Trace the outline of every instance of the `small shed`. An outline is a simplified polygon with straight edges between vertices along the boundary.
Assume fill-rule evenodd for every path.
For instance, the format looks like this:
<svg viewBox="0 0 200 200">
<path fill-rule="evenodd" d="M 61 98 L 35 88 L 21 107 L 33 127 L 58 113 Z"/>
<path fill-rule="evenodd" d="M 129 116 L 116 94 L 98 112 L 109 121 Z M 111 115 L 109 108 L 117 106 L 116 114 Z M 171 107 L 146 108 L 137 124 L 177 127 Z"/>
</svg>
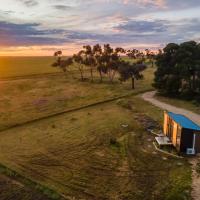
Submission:
<svg viewBox="0 0 200 200">
<path fill-rule="evenodd" d="M 200 126 L 195 123 L 183 115 L 170 112 L 164 112 L 164 124 L 163 128 L 164 133 L 171 141 L 174 147 L 176 147 L 177 151 L 181 153 L 190 154 L 195 154 L 200 153 Z"/>
</svg>

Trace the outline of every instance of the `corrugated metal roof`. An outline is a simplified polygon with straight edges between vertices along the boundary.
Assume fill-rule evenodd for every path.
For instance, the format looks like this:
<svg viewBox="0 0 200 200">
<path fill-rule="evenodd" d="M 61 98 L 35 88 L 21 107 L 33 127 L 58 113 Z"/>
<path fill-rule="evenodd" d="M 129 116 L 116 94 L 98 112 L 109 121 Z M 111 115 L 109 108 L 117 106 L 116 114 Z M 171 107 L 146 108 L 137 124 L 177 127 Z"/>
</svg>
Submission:
<svg viewBox="0 0 200 200">
<path fill-rule="evenodd" d="M 169 116 L 176 122 L 184 128 L 195 130 L 200 131 L 200 126 L 199 126 L 195 123 L 183 115 L 179 114 L 171 113 L 173 112 L 168 112 Z"/>
</svg>

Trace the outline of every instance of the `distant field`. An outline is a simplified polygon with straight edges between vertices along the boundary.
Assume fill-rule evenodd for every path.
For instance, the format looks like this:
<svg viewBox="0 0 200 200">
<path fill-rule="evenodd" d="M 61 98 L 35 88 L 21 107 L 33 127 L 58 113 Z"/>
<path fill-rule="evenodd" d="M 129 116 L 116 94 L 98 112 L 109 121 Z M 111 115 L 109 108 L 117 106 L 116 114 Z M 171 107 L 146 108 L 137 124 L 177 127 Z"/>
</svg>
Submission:
<svg viewBox="0 0 200 200">
<path fill-rule="evenodd" d="M 0 57 L 0 78 L 10 77 L 21 76 L 37 74 L 50 73 L 60 72 L 59 71 L 59 70 L 55 68 L 51 67 L 51 63 L 52 64 L 54 60 L 53 56 L 51 57 Z"/>
<path fill-rule="evenodd" d="M 91 83 L 89 80 L 85 82 L 80 82 L 78 73 L 74 73 L 73 76 L 70 73 L 67 78 L 63 74 L 59 74 L 53 77 L 46 76 L 35 79 L 35 78 L 26 79 L 9 81 L 0 81 L 0 88 L 1 92 L 0 97 L 0 129 L 13 125 L 41 117 L 46 116 L 53 113 L 86 105 L 100 101 L 127 94 L 147 91 L 152 89 L 151 83 L 152 83 L 154 69 L 150 68 L 144 72 L 145 77 L 144 80 L 136 81 L 136 89 L 134 90 L 131 89 L 131 84 L 129 81 L 120 85 L 116 78 L 115 83 L 111 84 L 107 82 L 109 80 L 105 80 L 104 83 L 99 83 L 99 77 L 95 76 L 95 83 Z"/>
<path fill-rule="evenodd" d="M 52 57 L 0 57 L 0 79 L 3 78 L 11 77 L 26 76 L 52 73 L 61 72 L 58 68 L 52 67 L 51 68 L 52 63 L 56 60 L 55 59 L 52 55 Z M 133 61 L 126 57 L 122 59 L 124 59 L 127 61 Z M 70 69 L 74 69 L 72 65 L 70 68 Z"/>
</svg>

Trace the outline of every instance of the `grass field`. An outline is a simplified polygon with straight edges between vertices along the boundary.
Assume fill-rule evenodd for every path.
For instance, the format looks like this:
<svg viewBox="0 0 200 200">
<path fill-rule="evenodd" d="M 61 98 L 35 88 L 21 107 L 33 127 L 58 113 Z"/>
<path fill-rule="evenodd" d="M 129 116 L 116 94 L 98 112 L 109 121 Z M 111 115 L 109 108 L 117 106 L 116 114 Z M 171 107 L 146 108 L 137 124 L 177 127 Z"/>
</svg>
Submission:
<svg viewBox="0 0 200 200">
<path fill-rule="evenodd" d="M 149 68 L 144 72 L 145 80 L 136 81 L 136 89 L 132 91 L 130 81 L 122 84 L 116 79 L 112 85 L 104 77 L 104 83 L 100 83 L 96 73 L 94 84 L 89 81 L 81 82 L 78 72 L 68 75 L 58 74 L 54 76 L 49 75 L 34 77 L 24 77 L 20 79 L 0 81 L 0 129 L 54 114 L 62 111 L 80 107 L 124 95 L 133 94 L 133 96 L 107 103 L 101 104 L 56 116 L 43 119 L 0 132 L 0 163 L 15 171 L 25 177 L 56 191 L 67 199 L 80 200 L 128 200 L 190 200 L 191 169 L 186 159 L 180 159 L 167 156 L 156 151 L 153 145 L 154 137 L 146 132 L 143 125 L 138 118 L 143 120 L 147 117 L 161 125 L 163 112 L 159 109 L 143 101 L 137 94 L 147 91 L 152 89 L 153 73 L 155 69 Z M 16 191 L 23 191 L 19 199 L 30 200 L 32 196 L 40 200 L 40 193 L 35 197 L 35 191 L 25 187 L 21 189 L 7 181 L 8 186 L 0 187 L 0 195 L 2 190 L 7 198 Z M 2 175 L 0 179 L 3 183 L 9 178 Z M 27 75 L 33 73 L 27 70 Z M 19 72 L 18 76 L 23 76 Z M 26 193 L 30 190 L 29 195 Z"/>
<path fill-rule="evenodd" d="M 13 125 L 48 115 L 54 113 L 69 109 L 75 108 L 93 103 L 100 101 L 123 95 L 133 93 L 143 92 L 152 89 L 151 83 L 152 81 L 152 75 L 153 69 L 149 68 L 145 73 L 145 80 L 136 81 L 136 89 L 131 91 L 131 84 L 132 83 L 128 82 L 121 84 L 117 81 L 112 84 L 105 82 L 100 84 L 97 76 L 95 81 L 92 85 L 90 81 L 83 82 L 79 81 L 79 74 L 75 73 L 73 78 L 69 74 L 67 78 L 61 74 L 56 75 L 58 76 L 49 77 L 49 76 L 37 78 L 20 79 L 11 81 L 0 81 L 0 88 L 1 92 L 0 97 L 0 129 Z"/>
<path fill-rule="evenodd" d="M 0 57 L 0 79 L 2 78 L 26 76 L 37 75 L 44 74 L 61 72 L 58 68 L 52 67 L 51 68 L 52 63 L 56 60 L 55 59 L 52 55 L 52 57 Z M 134 62 L 125 56 L 124 60 L 132 62 Z M 71 66 L 70 69 L 73 70 L 77 68 L 75 66 Z"/>
<path fill-rule="evenodd" d="M 0 140 L 0 160 L 7 166 L 16 170 L 26 176 L 32 179 L 48 186 L 63 194 L 67 197 L 74 197 L 77 199 L 176 199 L 183 199 L 189 195 L 190 183 L 190 168 L 186 161 L 167 157 L 156 152 L 152 144 L 153 136 L 147 134 L 139 124 L 133 119 L 137 112 L 132 112 L 114 103 L 108 103 L 108 104 L 48 119 L 35 123 L 7 131 L 2 134 Z M 116 138 L 117 144 L 110 144 L 110 138 Z M 129 126 L 126 128 L 122 127 L 123 123 Z M 135 103 L 139 100 L 134 99 Z M 151 106 L 148 105 L 149 111 Z"/>
<path fill-rule="evenodd" d="M 13 200 L 11 199 L 20 200 L 51 200 L 45 195 L 44 195 L 36 190 L 20 183 L 20 182 L 15 181 L 12 179 L 4 175 L 0 174 L 0 199 L 3 200 Z"/>
<path fill-rule="evenodd" d="M 51 73 L 59 72 L 59 70 L 55 68 L 51 67 L 51 65 L 54 61 L 54 58 L 52 57 L 0 57 L 0 78 L 11 77 L 21 76 L 38 74 Z"/>
</svg>

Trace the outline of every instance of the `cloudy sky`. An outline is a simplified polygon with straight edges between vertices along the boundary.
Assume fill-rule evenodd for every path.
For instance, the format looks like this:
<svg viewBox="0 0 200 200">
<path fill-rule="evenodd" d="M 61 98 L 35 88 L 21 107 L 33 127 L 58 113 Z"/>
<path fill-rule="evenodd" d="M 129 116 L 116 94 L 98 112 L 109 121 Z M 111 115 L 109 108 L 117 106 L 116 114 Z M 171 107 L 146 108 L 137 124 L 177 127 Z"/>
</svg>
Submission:
<svg viewBox="0 0 200 200">
<path fill-rule="evenodd" d="M 193 40 L 200 41 L 200 0 L 39 0 L 0 0 L 0 55 L 51 55 L 55 50 L 62 49 L 65 54 L 71 54 L 77 51 L 83 44 L 110 43 L 114 46 L 121 46 L 125 48 L 150 48 L 154 49 L 161 48 L 167 43 L 174 42 L 178 43 L 189 40 Z"/>
</svg>

